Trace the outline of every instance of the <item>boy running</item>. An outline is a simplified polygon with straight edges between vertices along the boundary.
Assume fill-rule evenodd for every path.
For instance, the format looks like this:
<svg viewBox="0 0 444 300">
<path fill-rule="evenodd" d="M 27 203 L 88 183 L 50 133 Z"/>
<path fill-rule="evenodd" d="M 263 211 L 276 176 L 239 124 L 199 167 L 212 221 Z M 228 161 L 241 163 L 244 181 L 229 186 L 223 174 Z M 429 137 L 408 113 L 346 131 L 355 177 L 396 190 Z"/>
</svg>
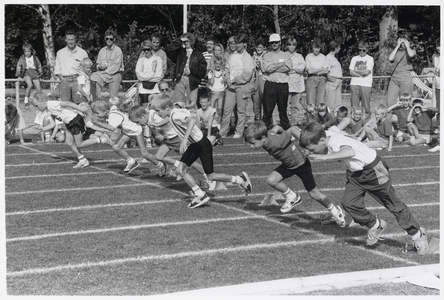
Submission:
<svg viewBox="0 0 444 300">
<path fill-rule="evenodd" d="M 283 163 L 273 171 L 267 178 L 267 183 L 276 190 L 282 193 L 286 199 L 285 203 L 281 208 L 281 213 L 289 213 L 294 207 L 302 202 L 301 197 L 284 183 L 284 179 L 297 175 L 301 180 L 310 197 L 318 202 L 330 211 L 335 221 L 342 227 L 346 226 L 342 208 L 333 204 L 327 196 L 321 193 L 317 187 L 314 179 L 310 162 L 300 147 L 292 141 L 292 137 L 299 139 L 300 133 L 300 129 L 295 126 L 291 127 L 285 131 L 279 126 L 275 126 L 269 131 L 262 121 L 256 121 L 245 130 L 244 137 L 244 141 L 254 149 L 264 148 L 270 155 Z"/>
<path fill-rule="evenodd" d="M 387 226 L 386 222 L 367 210 L 364 200 L 365 194 L 369 193 L 373 198 L 395 215 L 398 223 L 410 236 L 418 253 L 422 255 L 427 254 L 428 248 L 427 232 L 417 223 L 406 204 L 399 200 L 392 185 L 387 164 L 378 156 L 375 150 L 358 141 L 335 132 L 325 131 L 320 124 L 312 122 L 303 129 L 300 138 L 300 145 L 313 153 L 309 157 L 315 160 L 341 160 L 347 168 L 345 190 L 341 202 L 342 207 L 353 219 L 357 224 L 368 227 L 367 245 L 371 246 L 381 239 L 381 235 Z"/>
<path fill-rule="evenodd" d="M 252 192 L 252 187 L 251 182 L 246 172 L 242 172 L 241 175 L 235 176 L 219 173 L 214 173 L 213 166 L 213 149 L 211 144 L 207 137 L 203 135 L 201 130 L 195 125 L 197 120 L 196 113 L 182 108 L 175 108 L 170 97 L 165 95 L 154 98 L 151 103 L 151 108 L 155 110 L 161 118 L 169 117 L 172 126 L 181 139 L 180 152 L 182 155 L 181 160 L 175 163 L 176 169 L 186 183 L 190 186 L 195 197 L 188 205 L 189 208 L 197 208 L 211 199 L 206 192 L 202 191 L 191 174 L 188 172 L 188 168 L 200 157 L 205 173 L 210 181 L 214 181 L 231 182 L 237 184 L 244 189 L 247 194 Z M 129 112 L 130 120 L 141 125 L 146 125 L 148 121 L 147 118 L 142 118 L 142 115 L 147 113 L 144 109 L 139 107 L 134 107 Z"/>
</svg>

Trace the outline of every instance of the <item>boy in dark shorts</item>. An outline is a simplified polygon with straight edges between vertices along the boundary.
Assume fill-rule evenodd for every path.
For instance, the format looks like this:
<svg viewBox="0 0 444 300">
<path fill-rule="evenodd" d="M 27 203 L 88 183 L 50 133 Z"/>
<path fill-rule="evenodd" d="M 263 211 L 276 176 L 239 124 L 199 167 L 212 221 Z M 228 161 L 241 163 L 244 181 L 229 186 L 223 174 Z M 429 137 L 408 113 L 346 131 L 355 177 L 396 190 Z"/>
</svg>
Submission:
<svg viewBox="0 0 444 300">
<path fill-rule="evenodd" d="M 72 168 L 83 168 L 88 166 L 89 162 L 81 152 L 79 148 L 90 146 L 99 143 L 113 144 L 111 140 L 106 133 L 102 134 L 99 138 L 83 140 L 83 136 L 86 132 L 86 126 L 82 115 L 78 114 L 77 112 L 84 114 L 88 113 L 88 109 L 68 101 L 49 100 L 48 96 L 42 92 L 37 92 L 30 99 L 30 103 L 35 106 L 39 110 L 43 112 L 47 109 L 56 119 L 65 123 L 66 130 L 65 135 L 65 142 L 70 148 L 72 152 L 76 155 L 79 160 L 78 164 Z"/>
<path fill-rule="evenodd" d="M 177 163 L 176 170 L 182 177 L 186 183 L 190 186 L 195 197 L 188 206 L 190 208 L 197 208 L 211 199 L 197 184 L 193 176 L 188 172 L 188 168 L 200 157 L 205 172 L 209 180 L 235 183 L 245 190 L 246 194 L 251 193 L 252 189 L 251 182 L 246 172 L 242 172 L 241 175 L 235 176 L 219 173 L 214 173 L 213 166 L 213 149 L 211 143 L 208 139 L 196 125 L 197 117 L 195 113 L 187 109 L 179 108 L 174 107 L 171 99 L 167 94 L 159 97 L 155 97 L 151 103 L 151 109 L 155 110 L 161 118 L 169 117 L 171 125 L 181 139 L 180 150 L 182 157 Z M 147 118 L 143 118 L 140 110 L 133 108 L 129 111 L 130 120 L 141 125 L 146 125 L 148 121 Z"/>
<path fill-rule="evenodd" d="M 244 131 L 244 141 L 254 149 L 264 148 L 270 155 L 283 163 L 273 171 L 267 178 L 267 183 L 276 190 L 282 193 L 286 199 L 285 203 L 281 208 L 281 213 L 289 213 L 294 207 L 302 202 L 301 197 L 284 183 L 284 179 L 291 177 L 294 175 L 298 176 L 301 180 L 310 197 L 329 210 L 338 225 L 345 227 L 344 215 L 340 206 L 334 205 L 326 195 L 322 194 L 317 187 L 313 176 L 310 162 L 300 147 L 292 141 L 292 136 L 299 140 L 300 129 L 295 126 L 291 127 L 285 131 L 279 126 L 275 126 L 269 131 L 263 121 L 255 121 Z"/>
<path fill-rule="evenodd" d="M 387 164 L 378 156 L 375 150 L 358 141 L 335 132 L 325 131 L 320 124 L 312 122 L 303 129 L 300 136 L 300 146 L 312 152 L 310 158 L 316 160 L 339 160 L 344 163 L 347 169 L 346 174 L 346 184 L 341 204 L 347 214 L 351 216 L 355 222 L 368 228 L 367 245 L 372 247 L 380 238 L 387 226 L 386 222 L 367 210 L 364 200 L 365 194 L 369 193 L 375 200 L 385 207 L 395 216 L 400 227 L 404 229 L 412 239 L 417 252 L 422 255 L 427 254 L 429 246 L 425 229 L 421 228 L 405 203 L 399 200 L 393 187 Z"/>
<path fill-rule="evenodd" d="M 413 106 L 408 115 L 407 120 L 408 123 L 407 126 L 409 132 L 412 137 L 410 141 L 411 146 L 426 144 L 430 142 L 430 136 L 433 132 L 432 127 L 432 119 L 438 111 L 438 109 L 434 107 L 424 107 L 422 100 L 418 99 L 414 99 L 412 103 Z"/>
</svg>

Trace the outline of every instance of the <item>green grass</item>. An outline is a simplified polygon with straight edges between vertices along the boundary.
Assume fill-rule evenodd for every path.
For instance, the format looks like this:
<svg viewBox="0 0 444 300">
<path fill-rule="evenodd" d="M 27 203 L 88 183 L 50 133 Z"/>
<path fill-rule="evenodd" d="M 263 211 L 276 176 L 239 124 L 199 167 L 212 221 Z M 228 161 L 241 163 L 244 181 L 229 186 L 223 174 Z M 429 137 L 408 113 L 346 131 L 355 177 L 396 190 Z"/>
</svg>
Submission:
<svg viewBox="0 0 444 300">
<path fill-rule="evenodd" d="M 245 169 L 251 177 L 254 191 L 247 199 L 239 187 L 231 186 L 227 190 L 214 192 L 212 201 L 200 208 L 191 210 L 186 207 L 190 199 L 187 185 L 172 178 L 161 179 L 152 173 L 153 164 L 146 164 L 129 175 L 119 174 L 125 164 L 108 146 L 98 145 L 85 149 L 84 153 L 92 163 L 90 167 L 81 170 L 71 169 L 76 159 L 65 145 L 9 145 L 5 150 L 7 289 L 8 295 L 149 295 L 287 278 L 439 263 L 439 255 L 419 256 L 411 252 L 403 253 L 403 247 L 409 239 L 396 222 L 396 218 L 369 196 L 365 199 L 369 209 L 388 222 L 385 239 L 372 248 L 365 248 L 366 228 L 341 229 L 337 226 L 320 224 L 320 216 L 325 210 L 318 202 L 310 200 L 299 179 L 295 177 L 287 180 L 288 185 L 301 193 L 304 202 L 287 215 L 281 215 L 278 206 L 258 207 L 265 194 L 273 191 L 266 183 L 266 178 L 279 164 L 264 151 L 254 151 L 237 140 L 226 139 L 227 146 L 214 148 L 216 172 L 238 174 Z M 405 147 L 397 144 L 392 152 L 379 152 L 389 164 L 398 196 L 410 206 L 415 218 L 434 236 L 439 236 L 439 167 L 439 153 L 430 154 L 427 147 Z M 337 161 L 312 163 L 318 187 L 335 202 L 340 202 L 345 181 L 345 172 Z M 363 295 L 376 295 L 380 287 L 376 285 L 362 288 Z M 405 295 L 408 290 L 403 286 L 396 292 L 381 289 L 383 294 Z M 342 289 L 338 295 L 356 295 L 354 290 Z M 132 156 L 139 157 L 138 149 L 128 149 Z M 336 291 L 324 291 L 324 295 L 336 295 Z M 425 290 L 419 295 L 431 295 Z"/>
</svg>

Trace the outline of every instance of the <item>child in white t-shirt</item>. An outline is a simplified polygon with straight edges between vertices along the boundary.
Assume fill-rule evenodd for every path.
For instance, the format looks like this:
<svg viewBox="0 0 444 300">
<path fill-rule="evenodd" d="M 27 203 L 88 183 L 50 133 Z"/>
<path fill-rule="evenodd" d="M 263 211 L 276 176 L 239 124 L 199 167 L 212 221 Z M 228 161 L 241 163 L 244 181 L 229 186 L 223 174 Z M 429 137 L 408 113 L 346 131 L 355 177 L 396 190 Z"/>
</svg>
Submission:
<svg viewBox="0 0 444 300">
<path fill-rule="evenodd" d="M 81 70 L 82 70 L 77 78 L 78 86 L 79 86 L 78 91 L 79 96 L 81 100 L 81 102 L 90 102 L 94 99 L 93 98 L 91 94 L 91 83 L 90 78 L 92 65 L 92 61 L 88 58 L 84 58 L 81 64 Z"/>
<path fill-rule="evenodd" d="M 225 94 L 226 84 L 224 80 L 224 72 L 222 69 L 223 61 L 220 59 L 216 59 L 214 62 L 214 69 L 210 69 L 208 73 L 208 86 L 210 90 L 210 104 L 212 108 L 217 108 L 217 113 L 220 123 L 220 117 L 222 114 L 224 96 Z"/>
<path fill-rule="evenodd" d="M 110 101 L 98 100 L 93 102 L 92 107 L 94 113 L 98 118 L 108 117 L 108 122 L 106 123 L 95 120 L 94 124 L 115 133 L 117 129 L 121 129 L 116 139 L 116 142 L 112 146 L 113 150 L 120 156 L 126 160 L 127 164 L 123 171 L 123 174 L 128 174 L 140 166 L 140 165 L 134 158 L 130 156 L 124 148 L 124 145 L 129 142 L 132 138 L 136 139 L 142 157 L 152 162 L 157 167 L 159 176 L 163 178 L 166 174 L 166 165 L 156 159 L 154 155 L 148 152 L 145 146 L 145 142 L 143 136 L 143 130 L 141 126 L 129 120 L 128 111 L 133 105 L 133 101 L 121 102 L 118 97 L 113 97 L 108 100 Z"/>
<path fill-rule="evenodd" d="M 341 203 L 345 212 L 349 214 L 355 223 L 368 228 L 367 246 L 371 246 L 381 239 L 382 232 L 387 228 L 387 222 L 379 218 L 367 209 L 364 200 L 366 193 L 368 193 L 395 216 L 399 226 L 405 230 L 412 239 L 417 252 L 422 255 L 427 254 L 428 248 L 427 235 L 425 229 L 421 228 L 411 213 L 407 205 L 398 198 L 393 187 L 387 164 L 377 154 L 375 150 L 356 140 L 335 132 L 324 130 L 321 125 L 315 122 L 310 122 L 303 130 L 300 136 L 300 146 L 311 152 L 309 158 L 320 161 L 333 160 L 343 162 L 346 169 L 346 184 Z"/>
<path fill-rule="evenodd" d="M 220 126 L 216 119 L 217 119 L 217 113 L 215 108 L 209 105 L 209 101 L 207 93 L 201 93 L 199 101 L 201 108 L 196 110 L 196 115 L 197 113 L 198 120 L 197 124 L 203 133 L 210 141 L 214 145 L 218 144 L 223 145 L 222 139 L 219 133 Z"/>
<path fill-rule="evenodd" d="M 79 160 L 78 164 L 73 167 L 76 168 L 83 168 L 88 166 L 89 162 L 81 152 L 79 148 L 87 147 L 88 146 L 99 143 L 104 143 L 111 144 L 112 142 L 107 134 L 102 134 L 101 137 L 85 140 L 83 140 L 83 136 L 86 132 L 86 125 L 82 115 L 87 113 L 88 109 L 82 107 L 69 101 L 65 101 L 49 100 L 48 95 L 42 92 L 37 92 L 30 99 L 30 103 L 35 106 L 38 110 L 43 111 L 48 110 L 51 115 L 54 115 L 55 119 L 64 123 L 66 128 L 65 137 L 65 142 L 70 148 L 72 152 L 76 155 Z"/>
</svg>

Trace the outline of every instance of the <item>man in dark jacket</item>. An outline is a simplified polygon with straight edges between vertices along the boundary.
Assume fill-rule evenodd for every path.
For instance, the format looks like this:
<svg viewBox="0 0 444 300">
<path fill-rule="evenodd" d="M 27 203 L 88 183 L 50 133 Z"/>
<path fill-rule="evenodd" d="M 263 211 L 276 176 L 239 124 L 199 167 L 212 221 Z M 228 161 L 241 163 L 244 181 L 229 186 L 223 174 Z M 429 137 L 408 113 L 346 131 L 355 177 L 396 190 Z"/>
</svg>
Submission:
<svg viewBox="0 0 444 300">
<path fill-rule="evenodd" d="M 187 32 L 187 33 L 182 34 L 179 41 L 174 42 L 167 53 L 168 56 L 171 60 L 176 62 L 176 66 L 174 72 L 173 81 L 176 82 L 175 90 L 181 92 L 186 95 L 187 100 L 189 104 L 196 106 L 198 94 L 198 86 L 204 76 L 205 78 L 207 67 L 207 63 L 204 57 L 200 51 L 193 49 L 195 38 L 193 34 Z"/>
</svg>

